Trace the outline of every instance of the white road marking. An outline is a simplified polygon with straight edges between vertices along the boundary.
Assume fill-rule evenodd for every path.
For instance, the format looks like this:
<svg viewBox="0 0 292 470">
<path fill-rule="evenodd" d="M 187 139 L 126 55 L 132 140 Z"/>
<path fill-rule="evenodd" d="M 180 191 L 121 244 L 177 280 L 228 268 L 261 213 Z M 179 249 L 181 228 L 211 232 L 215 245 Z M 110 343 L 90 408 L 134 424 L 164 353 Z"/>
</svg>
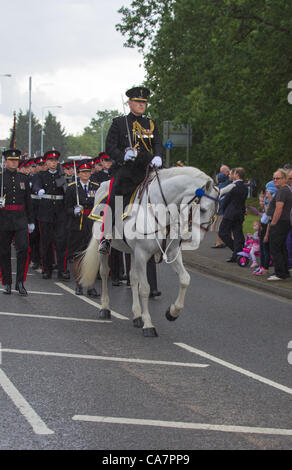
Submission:
<svg viewBox="0 0 292 470">
<path fill-rule="evenodd" d="M 286 386 L 280 384 L 242 368 L 220 359 L 205 352 L 192 347 L 187 345 L 183 343 L 173 343 L 176 345 L 187 350 L 192 353 L 199 355 L 204 358 L 217 363 L 223 366 L 233 370 L 247 376 L 248 377 L 258 381 L 275 388 L 291 395 L 292 395 L 292 389 Z"/>
<path fill-rule="evenodd" d="M 45 292 L 43 291 L 32 291 L 28 289 L 28 294 L 33 294 L 44 295 L 61 296 L 65 295 L 62 293 Z M 11 291 L 17 293 L 19 292 L 15 290 L 14 290 Z M 0 289 L 0 291 L 3 291 L 3 289 Z"/>
<path fill-rule="evenodd" d="M 2 348 L 2 353 L 10 353 L 19 354 L 36 355 L 45 356 L 70 358 L 77 359 L 96 360 L 100 360 L 116 362 L 122 362 L 143 364 L 164 365 L 197 368 L 204 368 L 209 367 L 209 364 L 187 363 L 174 362 L 166 361 L 148 360 L 132 358 L 108 357 L 109 356 L 87 355 L 80 354 L 62 353 L 54 352 L 38 351 L 11 349 Z"/>
<path fill-rule="evenodd" d="M 62 283 L 58 282 L 55 282 L 56 285 L 60 287 L 66 291 L 70 293 L 87 303 L 100 309 L 102 309 L 102 306 L 98 303 L 92 300 L 87 298 L 84 296 L 76 296 L 75 291 Z M 129 320 L 129 318 L 112 310 L 111 311 L 111 315 L 119 319 L 124 320 Z"/>
<path fill-rule="evenodd" d="M 4 371 L 0 369 L 0 384 L 6 393 L 20 412 L 26 419 L 33 429 L 36 434 L 43 435 L 54 434 L 54 431 L 50 430 L 43 421 L 20 393 L 13 384 L 4 372 Z"/>
<path fill-rule="evenodd" d="M 223 432 L 238 433 L 261 434 L 277 435 L 292 436 L 292 429 L 269 428 L 257 427 L 243 426 L 227 425 L 209 424 L 185 422 L 173 421 L 166 421 L 142 419 L 134 419 L 114 417 L 80 415 L 74 415 L 71 420 L 78 421 L 117 424 L 136 425 L 157 427 L 174 428 L 192 430 L 214 431 Z"/>
<path fill-rule="evenodd" d="M 69 317 L 63 317 L 48 315 L 25 314 L 20 313 L 16 313 L 0 312 L 0 315 L 7 316 L 15 316 L 23 318 L 23 317 L 38 318 L 44 319 L 61 320 L 72 321 L 83 322 L 104 323 L 111 323 L 111 320 L 102 320 L 88 319 Z"/>
</svg>

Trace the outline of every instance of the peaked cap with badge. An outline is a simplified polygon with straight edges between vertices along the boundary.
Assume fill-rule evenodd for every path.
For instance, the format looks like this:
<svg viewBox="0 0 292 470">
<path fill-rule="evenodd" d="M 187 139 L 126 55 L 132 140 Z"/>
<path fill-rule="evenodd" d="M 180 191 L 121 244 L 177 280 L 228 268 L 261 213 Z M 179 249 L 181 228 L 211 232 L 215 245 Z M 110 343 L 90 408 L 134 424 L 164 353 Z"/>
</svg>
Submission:
<svg viewBox="0 0 292 470">
<path fill-rule="evenodd" d="M 54 158 L 54 159 L 58 159 L 60 156 L 60 152 L 59 152 L 55 150 L 51 150 L 47 151 L 44 155 L 44 159 L 46 160 Z"/>
<path fill-rule="evenodd" d="M 146 102 L 148 101 L 150 95 L 150 91 L 148 88 L 144 87 L 133 87 L 126 92 L 126 95 L 131 101 Z"/>
<path fill-rule="evenodd" d="M 21 155 L 21 151 L 17 149 L 8 149 L 3 152 L 3 157 L 4 155 L 5 160 L 19 160 Z"/>
</svg>

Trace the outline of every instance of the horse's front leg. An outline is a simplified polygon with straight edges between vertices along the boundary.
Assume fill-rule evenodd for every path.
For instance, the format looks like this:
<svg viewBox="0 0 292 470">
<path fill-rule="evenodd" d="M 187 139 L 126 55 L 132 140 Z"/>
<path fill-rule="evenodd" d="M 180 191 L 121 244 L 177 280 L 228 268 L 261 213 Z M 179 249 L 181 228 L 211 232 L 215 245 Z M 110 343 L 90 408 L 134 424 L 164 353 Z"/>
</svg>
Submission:
<svg viewBox="0 0 292 470">
<path fill-rule="evenodd" d="M 166 313 L 166 317 L 169 321 L 173 321 L 177 319 L 181 312 L 184 306 L 184 301 L 186 292 L 188 287 L 190 283 L 190 276 L 186 270 L 183 264 L 181 250 L 176 259 L 174 258 L 176 257 L 178 248 L 176 250 L 173 250 L 168 254 L 169 260 L 174 259 L 176 260 L 170 264 L 174 270 L 178 275 L 179 279 L 179 290 L 178 295 L 175 301 L 168 309 Z"/>
<path fill-rule="evenodd" d="M 109 272 L 108 255 L 106 254 L 99 254 L 100 260 L 100 269 L 99 269 L 101 280 L 101 309 L 98 317 L 101 319 L 106 319 L 106 320 L 111 318 L 111 314 L 109 306 L 108 285 L 107 287 Z"/>
<path fill-rule="evenodd" d="M 133 304 L 132 302 L 133 321 L 133 325 L 138 328 L 143 328 L 142 312 L 140 304 L 139 295 L 139 283 L 137 273 L 135 268 L 135 264 L 133 255 L 131 255 L 130 283 L 131 285 Z"/>
<path fill-rule="evenodd" d="M 147 278 L 147 273 L 146 269 L 147 261 L 140 252 L 138 256 L 135 252 L 134 265 L 134 272 L 137 277 L 139 284 L 139 291 L 142 308 L 143 334 L 146 337 L 154 337 L 158 336 L 155 328 L 152 323 L 148 307 L 149 299 L 150 287 Z"/>
</svg>

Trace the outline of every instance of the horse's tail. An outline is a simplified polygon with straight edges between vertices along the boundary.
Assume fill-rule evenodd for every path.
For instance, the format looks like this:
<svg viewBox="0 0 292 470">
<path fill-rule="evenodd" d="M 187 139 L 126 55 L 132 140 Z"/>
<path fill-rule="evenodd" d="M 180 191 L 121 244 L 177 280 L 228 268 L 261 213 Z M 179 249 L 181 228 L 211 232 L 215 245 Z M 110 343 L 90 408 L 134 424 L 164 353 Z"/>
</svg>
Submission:
<svg viewBox="0 0 292 470">
<path fill-rule="evenodd" d="M 98 249 L 98 243 L 96 239 L 93 235 L 89 244 L 82 257 L 80 264 L 80 278 L 79 283 L 84 287 L 89 287 L 93 286 L 99 271 L 100 263 Z"/>
</svg>

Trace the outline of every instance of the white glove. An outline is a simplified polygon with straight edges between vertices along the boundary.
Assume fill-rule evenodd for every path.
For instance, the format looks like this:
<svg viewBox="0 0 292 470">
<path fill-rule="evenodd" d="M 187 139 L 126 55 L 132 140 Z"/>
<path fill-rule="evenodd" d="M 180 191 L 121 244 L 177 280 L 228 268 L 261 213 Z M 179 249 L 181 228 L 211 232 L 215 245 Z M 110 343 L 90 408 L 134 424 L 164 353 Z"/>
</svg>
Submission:
<svg viewBox="0 0 292 470">
<path fill-rule="evenodd" d="M 135 159 L 137 155 L 136 154 L 135 150 L 130 148 L 128 149 L 127 149 L 124 157 L 124 161 L 126 161 L 130 160 Z"/>
<path fill-rule="evenodd" d="M 161 157 L 157 156 L 156 156 L 151 160 L 151 164 L 153 167 L 160 168 L 162 165 L 162 161 Z"/>
<path fill-rule="evenodd" d="M 41 197 L 45 194 L 45 190 L 44 189 L 40 189 L 38 192 L 38 196 Z"/>
<path fill-rule="evenodd" d="M 28 230 L 29 234 L 33 232 L 35 228 L 35 224 L 33 222 L 32 224 L 28 224 Z"/>
<path fill-rule="evenodd" d="M 74 209 L 74 214 L 75 216 L 80 215 L 81 211 L 82 210 L 80 206 L 75 206 Z"/>
</svg>

